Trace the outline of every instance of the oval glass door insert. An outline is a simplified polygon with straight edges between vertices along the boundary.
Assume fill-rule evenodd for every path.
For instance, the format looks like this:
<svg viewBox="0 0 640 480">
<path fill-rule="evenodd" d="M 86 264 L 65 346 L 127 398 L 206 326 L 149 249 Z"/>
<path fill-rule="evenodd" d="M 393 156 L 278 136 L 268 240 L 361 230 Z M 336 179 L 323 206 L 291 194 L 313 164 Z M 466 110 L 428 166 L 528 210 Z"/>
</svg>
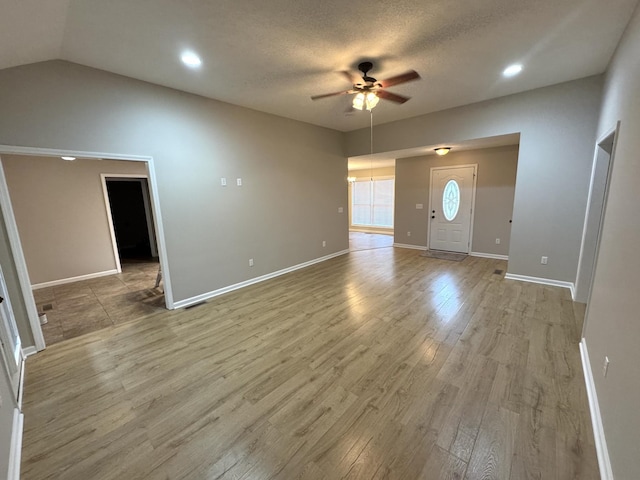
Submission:
<svg viewBox="0 0 640 480">
<path fill-rule="evenodd" d="M 445 186 L 443 193 L 443 213 L 447 221 L 451 221 L 455 219 L 459 210 L 460 202 L 460 190 L 458 184 L 455 180 L 449 180 Z"/>
</svg>

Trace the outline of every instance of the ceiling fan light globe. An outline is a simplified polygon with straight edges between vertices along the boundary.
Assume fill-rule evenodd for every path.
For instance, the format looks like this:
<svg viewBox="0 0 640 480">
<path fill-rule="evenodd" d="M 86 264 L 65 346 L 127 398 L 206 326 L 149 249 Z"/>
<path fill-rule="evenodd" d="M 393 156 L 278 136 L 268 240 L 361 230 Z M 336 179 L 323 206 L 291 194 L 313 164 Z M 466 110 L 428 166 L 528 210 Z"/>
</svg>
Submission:
<svg viewBox="0 0 640 480">
<path fill-rule="evenodd" d="M 361 110 L 364 108 L 365 100 L 365 95 L 361 92 L 354 97 L 352 105 L 354 109 Z"/>
<path fill-rule="evenodd" d="M 366 96 L 366 104 L 367 110 L 371 111 L 378 103 L 379 101 L 379 97 L 373 92 L 369 92 Z"/>
</svg>

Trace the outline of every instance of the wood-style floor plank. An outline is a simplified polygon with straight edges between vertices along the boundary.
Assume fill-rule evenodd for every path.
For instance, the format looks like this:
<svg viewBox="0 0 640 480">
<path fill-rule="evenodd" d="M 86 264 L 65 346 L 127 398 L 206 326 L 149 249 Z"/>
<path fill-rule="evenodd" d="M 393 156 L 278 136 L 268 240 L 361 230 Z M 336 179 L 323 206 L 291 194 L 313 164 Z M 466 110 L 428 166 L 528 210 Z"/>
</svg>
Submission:
<svg viewBox="0 0 640 480">
<path fill-rule="evenodd" d="M 365 479 L 597 479 L 598 469 L 577 343 L 585 308 L 572 303 L 567 290 L 506 280 L 493 270 L 506 270 L 506 262 L 470 257 L 461 262 L 424 258 L 415 251 L 384 247 L 362 250 L 216 298 L 194 309 L 150 313 L 73 339 L 63 341 L 28 359 L 24 402 L 25 424 L 21 477 L 26 480 L 57 479 L 237 479 L 304 480 Z M 73 302 L 76 313 L 90 298 L 84 285 L 68 285 L 58 293 Z M 106 295 L 122 293 L 106 280 L 99 283 Z"/>
</svg>

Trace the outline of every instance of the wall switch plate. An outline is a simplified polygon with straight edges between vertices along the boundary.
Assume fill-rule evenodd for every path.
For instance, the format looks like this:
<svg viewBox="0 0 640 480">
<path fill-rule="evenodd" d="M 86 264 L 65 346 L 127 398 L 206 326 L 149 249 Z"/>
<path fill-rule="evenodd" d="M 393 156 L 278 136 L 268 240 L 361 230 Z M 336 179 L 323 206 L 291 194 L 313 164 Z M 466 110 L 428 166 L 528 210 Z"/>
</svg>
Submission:
<svg viewBox="0 0 640 480">
<path fill-rule="evenodd" d="M 603 366 L 603 376 L 606 377 L 608 372 L 609 362 L 608 356 L 605 356 Z"/>
<path fill-rule="evenodd" d="M 338 213 L 343 213 L 344 210 L 343 207 L 338 207 Z"/>
<path fill-rule="evenodd" d="M 251 259 L 249 259 L 249 266 L 252 267 L 254 266 L 254 261 L 251 257 Z"/>
<path fill-rule="evenodd" d="M 221 186 L 227 186 L 227 179 L 223 177 L 220 180 Z"/>
<path fill-rule="evenodd" d="M 421 210 L 419 209 L 423 209 L 423 204 L 416 204 L 416 209 Z"/>
<path fill-rule="evenodd" d="M 495 242 L 496 244 L 500 244 L 501 243 L 501 239 L 500 238 L 496 238 Z"/>
<path fill-rule="evenodd" d="M 542 256 L 541 259 L 541 264 L 546 265 L 548 264 L 548 257 L 546 256 Z"/>
<path fill-rule="evenodd" d="M 326 241 L 323 241 L 322 243 L 322 247 L 326 247 Z"/>
<path fill-rule="evenodd" d="M 242 180 L 241 178 L 237 178 L 236 182 L 237 184 L 237 186 L 242 186 Z"/>
</svg>

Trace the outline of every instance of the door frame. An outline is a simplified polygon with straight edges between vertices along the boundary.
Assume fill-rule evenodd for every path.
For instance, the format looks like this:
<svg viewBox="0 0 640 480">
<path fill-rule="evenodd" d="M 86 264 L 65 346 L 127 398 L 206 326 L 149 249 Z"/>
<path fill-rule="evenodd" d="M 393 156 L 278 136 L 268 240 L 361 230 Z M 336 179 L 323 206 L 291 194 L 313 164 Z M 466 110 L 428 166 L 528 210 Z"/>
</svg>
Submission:
<svg viewBox="0 0 640 480">
<path fill-rule="evenodd" d="M 70 155 L 79 158 L 94 159 L 98 160 L 105 159 L 145 162 L 147 171 L 149 191 L 152 202 L 151 206 L 153 213 L 160 264 L 162 269 L 163 275 L 165 303 L 167 309 L 171 310 L 175 308 L 174 304 L 168 258 L 166 250 L 166 243 L 157 187 L 157 181 L 153 156 L 134 155 L 98 152 L 4 145 L 0 145 L 0 206 L 2 210 L 9 239 L 9 244 L 16 267 L 20 286 L 35 344 L 35 351 L 42 351 L 46 346 L 39 319 L 23 251 L 12 206 L 2 162 L 2 154 L 33 156 L 60 157 L 64 155 Z"/>
<path fill-rule="evenodd" d="M 122 271 L 121 265 L 111 210 L 110 200 L 107 187 L 107 181 L 111 179 L 126 179 L 137 180 L 141 184 L 143 196 L 143 200 L 148 233 L 150 241 L 151 253 L 153 257 L 158 257 L 157 244 L 157 237 L 154 226 L 153 217 L 153 213 L 150 206 L 148 197 L 150 193 L 149 190 L 149 179 L 148 175 L 142 174 L 117 174 L 101 173 L 100 176 L 109 228 L 114 257 L 118 273 Z M 145 190 L 143 180 L 146 180 L 147 189 Z"/>
<path fill-rule="evenodd" d="M 600 248 L 602 236 L 602 230 L 605 218 L 609 194 L 610 186 L 620 127 L 620 122 L 618 121 L 615 127 L 611 128 L 607 131 L 596 141 L 589 192 L 587 202 L 587 207 L 585 213 L 585 221 L 583 229 L 583 233 L 576 277 L 576 283 L 579 280 L 580 272 L 583 267 L 584 245 L 587 233 L 589 210 L 591 206 L 592 198 L 592 193 L 594 185 L 596 166 L 600 149 L 605 150 L 603 145 L 609 138 L 613 136 L 611 150 L 609 155 L 607 172 L 603 194 L 603 198 L 594 252 L 594 256 L 591 274 L 589 281 L 586 306 L 581 337 L 584 338 L 586 331 L 589 312 L 594 281 L 597 269 Z"/>
<path fill-rule="evenodd" d="M 430 167 L 429 190 L 429 197 L 427 223 L 427 250 L 430 250 L 431 228 L 431 223 L 430 218 L 432 209 L 433 179 L 433 174 L 434 170 L 447 170 L 451 169 L 473 167 L 473 177 L 471 199 L 471 209 L 469 239 L 467 255 L 472 251 L 473 237 L 473 232 L 475 213 L 476 189 L 477 181 L 478 163 L 472 164 L 451 165 L 447 166 L 443 165 L 435 167 Z"/>
</svg>

